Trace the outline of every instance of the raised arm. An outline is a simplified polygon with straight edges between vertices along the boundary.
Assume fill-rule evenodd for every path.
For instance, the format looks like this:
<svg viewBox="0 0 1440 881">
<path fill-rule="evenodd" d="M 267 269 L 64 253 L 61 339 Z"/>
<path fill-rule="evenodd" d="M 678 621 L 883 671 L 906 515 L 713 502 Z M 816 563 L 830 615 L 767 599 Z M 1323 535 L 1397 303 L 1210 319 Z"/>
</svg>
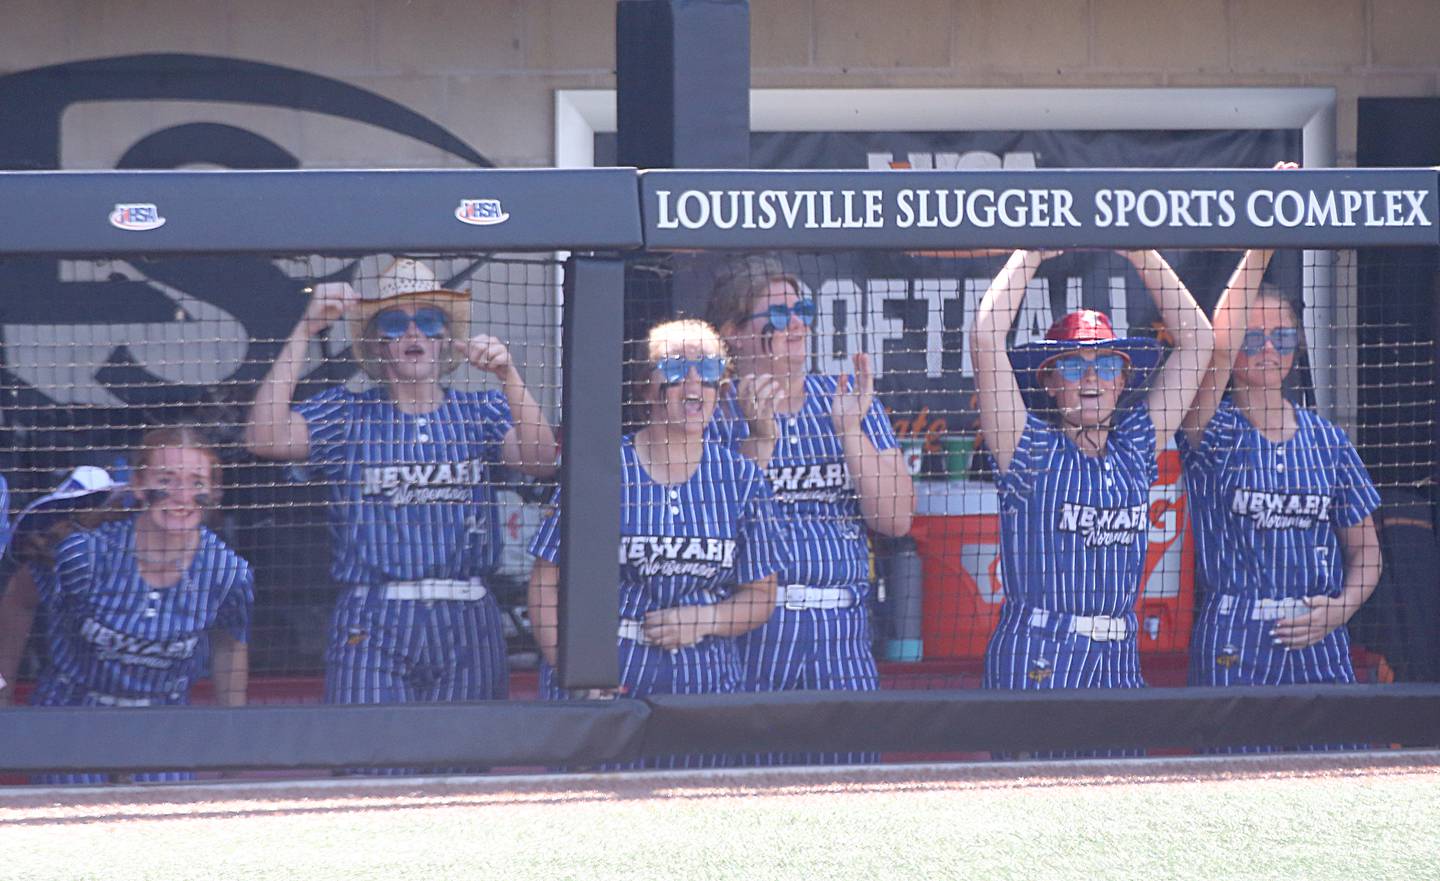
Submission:
<svg viewBox="0 0 1440 881">
<path fill-rule="evenodd" d="M 978 395 L 979 421 L 986 445 L 994 458 L 998 472 L 1007 471 L 1024 430 L 1027 412 L 1006 347 L 1007 334 L 1023 302 L 1027 286 L 1041 263 L 1052 254 L 1045 252 L 1016 250 L 992 282 L 978 308 L 971 332 L 971 354 Z"/>
<path fill-rule="evenodd" d="M 1199 387 L 1214 346 L 1213 332 L 1209 321 L 1177 274 L 1156 250 L 1124 252 L 1142 279 L 1172 341 L 1173 348 L 1147 396 L 1148 411 L 1156 429 L 1157 449 L 1164 449 L 1183 420 Z"/>
<path fill-rule="evenodd" d="M 303 372 L 312 339 L 341 316 L 359 298 L 350 286 L 343 282 L 318 285 L 302 319 L 297 324 L 257 392 L 246 431 L 246 443 L 249 450 L 258 457 L 286 461 L 305 461 L 309 455 L 309 427 L 304 418 L 291 409 L 293 394 Z"/>
<path fill-rule="evenodd" d="M 1245 334 L 1248 310 L 1260 285 L 1267 266 L 1273 254 L 1273 250 L 1254 249 L 1246 252 L 1230 279 L 1216 306 L 1213 320 L 1214 350 L 1198 391 L 1183 420 L 1181 429 L 1192 447 L 1199 447 L 1206 427 L 1217 410 L 1227 387 L 1234 363 Z"/>
<path fill-rule="evenodd" d="M 904 536 L 910 530 L 915 503 L 914 486 L 897 446 L 880 452 L 864 431 L 864 420 L 871 409 L 874 397 L 874 379 L 868 354 L 860 353 L 854 356 L 855 376 L 853 383 L 844 375 L 838 378 L 832 406 L 832 419 L 841 442 L 846 464 L 857 494 L 861 515 L 868 529 L 892 537 Z"/>
<path fill-rule="evenodd" d="M 546 478 L 553 476 L 557 469 L 558 449 L 552 427 L 528 389 L 505 344 L 496 337 L 480 334 L 467 341 L 456 341 L 457 348 L 472 366 L 491 373 L 499 379 L 514 422 L 502 441 L 501 458 L 504 464 L 533 477 Z"/>
</svg>

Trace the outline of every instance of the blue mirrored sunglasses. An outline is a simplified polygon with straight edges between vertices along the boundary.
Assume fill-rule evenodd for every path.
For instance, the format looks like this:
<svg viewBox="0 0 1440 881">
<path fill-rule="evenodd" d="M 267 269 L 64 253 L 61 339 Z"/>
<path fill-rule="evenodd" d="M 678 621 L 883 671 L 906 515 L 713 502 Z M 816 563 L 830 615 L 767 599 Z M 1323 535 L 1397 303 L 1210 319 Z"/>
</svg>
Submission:
<svg viewBox="0 0 1440 881">
<path fill-rule="evenodd" d="M 1264 331 L 1257 329 L 1247 330 L 1243 338 L 1242 349 L 1248 355 L 1253 356 L 1262 352 L 1268 339 L 1278 355 L 1285 356 L 1295 353 L 1299 343 L 1299 333 L 1297 328 L 1275 328 L 1267 335 Z"/>
<path fill-rule="evenodd" d="M 655 366 L 667 384 L 677 384 L 685 381 L 692 369 L 696 372 L 702 383 L 706 385 L 718 385 L 725 374 L 726 360 L 718 356 L 708 356 L 698 359 L 694 359 L 672 356 L 657 361 Z"/>
<path fill-rule="evenodd" d="M 807 327 L 812 324 L 816 311 L 815 302 L 810 299 L 803 298 L 798 300 L 792 305 L 773 304 L 765 311 L 752 314 L 749 318 L 766 318 L 773 329 L 782 330 L 788 326 L 792 315 Z"/>
<path fill-rule="evenodd" d="M 404 336 L 412 322 L 422 334 L 432 339 L 444 336 L 448 325 L 448 318 L 445 312 L 433 307 L 421 307 L 412 314 L 400 309 L 389 309 L 376 314 L 374 321 L 375 330 L 381 338 L 387 340 L 397 340 Z"/>
<path fill-rule="evenodd" d="M 1098 379 L 1105 382 L 1112 381 L 1121 375 L 1127 365 L 1127 361 L 1122 355 L 1114 353 L 1104 353 L 1096 356 L 1093 361 L 1085 359 L 1081 354 L 1069 354 L 1055 359 L 1050 366 L 1064 381 L 1072 383 L 1080 381 L 1088 370 L 1093 369 Z"/>
</svg>

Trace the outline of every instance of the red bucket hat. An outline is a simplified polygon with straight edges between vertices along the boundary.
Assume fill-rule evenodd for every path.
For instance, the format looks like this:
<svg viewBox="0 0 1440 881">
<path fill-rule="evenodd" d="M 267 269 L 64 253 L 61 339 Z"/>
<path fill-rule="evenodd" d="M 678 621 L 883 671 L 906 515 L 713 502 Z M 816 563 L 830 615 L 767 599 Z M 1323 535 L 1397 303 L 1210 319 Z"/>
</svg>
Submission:
<svg viewBox="0 0 1440 881">
<path fill-rule="evenodd" d="M 1154 371 L 1163 360 L 1164 350 L 1158 340 L 1146 337 L 1117 337 L 1108 316 L 1096 310 L 1083 309 L 1068 314 L 1051 325 L 1044 339 L 1017 346 L 1010 350 L 1010 360 L 1022 392 L 1043 394 L 1039 381 L 1039 374 L 1050 362 L 1063 355 L 1078 351 L 1091 350 L 1115 351 L 1127 360 L 1129 367 L 1127 374 L 1127 392 L 1140 390 L 1147 386 Z"/>
</svg>

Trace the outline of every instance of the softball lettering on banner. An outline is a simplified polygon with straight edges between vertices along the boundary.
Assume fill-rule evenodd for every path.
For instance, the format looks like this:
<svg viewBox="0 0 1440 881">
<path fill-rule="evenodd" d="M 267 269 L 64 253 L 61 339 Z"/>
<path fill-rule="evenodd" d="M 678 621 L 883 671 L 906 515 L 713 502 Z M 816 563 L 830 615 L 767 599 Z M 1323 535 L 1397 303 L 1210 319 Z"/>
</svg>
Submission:
<svg viewBox="0 0 1440 881">
<path fill-rule="evenodd" d="M 701 247 L 843 247 L 858 243 L 862 235 L 873 248 L 877 232 L 893 231 L 897 247 L 987 247 L 1023 245 L 1026 232 L 1053 245 L 1057 229 L 1079 245 L 1114 246 L 1117 230 L 1130 230 L 1132 244 L 1143 245 L 1146 231 L 1156 231 L 1155 242 L 1175 243 L 1176 231 L 1193 231 L 1194 246 L 1223 246 L 1259 232 L 1271 231 L 1274 245 L 1317 247 L 1366 244 L 1366 231 L 1383 231 L 1387 243 L 1396 241 L 1396 231 L 1413 231 L 1415 243 L 1437 244 L 1436 173 L 1427 169 L 1381 181 L 1364 170 L 1287 171 L 1283 188 L 1271 174 L 1252 172 L 1092 171 L 1055 175 L 1040 171 L 1004 172 L 647 172 L 642 176 L 647 240 L 652 246 Z"/>
</svg>

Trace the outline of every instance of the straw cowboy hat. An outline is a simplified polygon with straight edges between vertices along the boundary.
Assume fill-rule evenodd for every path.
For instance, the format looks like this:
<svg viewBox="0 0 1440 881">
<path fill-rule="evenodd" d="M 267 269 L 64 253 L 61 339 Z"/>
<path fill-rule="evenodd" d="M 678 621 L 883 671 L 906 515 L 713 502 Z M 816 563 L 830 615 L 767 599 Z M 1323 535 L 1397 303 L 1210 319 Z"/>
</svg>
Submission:
<svg viewBox="0 0 1440 881">
<path fill-rule="evenodd" d="M 350 333 L 356 357 L 365 373 L 373 379 L 383 380 L 385 376 L 375 346 L 376 336 L 369 328 L 375 316 L 386 309 L 398 306 L 411 306 L 412 311 L 426 305 L 438 308 L 446 314 L 450 340 L 464 340 L 469 338 L 471 298 L 469 294 L 441 288 L 433 270 L 425 264 L 412 258 L 402 257 L 396 259 L 377 276 L 377 287 L 378 296 L 365 296 L 365 290 L 350 317 Z M 456 370 L 462 360 L 446 340 L 441 355 L 443 374 Z"/>
<path fill-rule="evenodd" d="M 1033 341 L 1013 348 L 1009 354 L 1016 381 L 1030 406 L 1048 408 L 1050 404 L 1040 379 L 1040 374 L 1053 360 L 1070 353 L 1089 350 L 1114 351 L 1123 357 L 1128 365 L 1126 394 L 1146 388 L 1165 354 L 1160 341 L 1146 337 L 1117 337 L 1110 320 L 1104 313 L 1087 309 L 1073 312 L 1056 321 L 1049 329 L 1044 340 Z"/>
</svg>

